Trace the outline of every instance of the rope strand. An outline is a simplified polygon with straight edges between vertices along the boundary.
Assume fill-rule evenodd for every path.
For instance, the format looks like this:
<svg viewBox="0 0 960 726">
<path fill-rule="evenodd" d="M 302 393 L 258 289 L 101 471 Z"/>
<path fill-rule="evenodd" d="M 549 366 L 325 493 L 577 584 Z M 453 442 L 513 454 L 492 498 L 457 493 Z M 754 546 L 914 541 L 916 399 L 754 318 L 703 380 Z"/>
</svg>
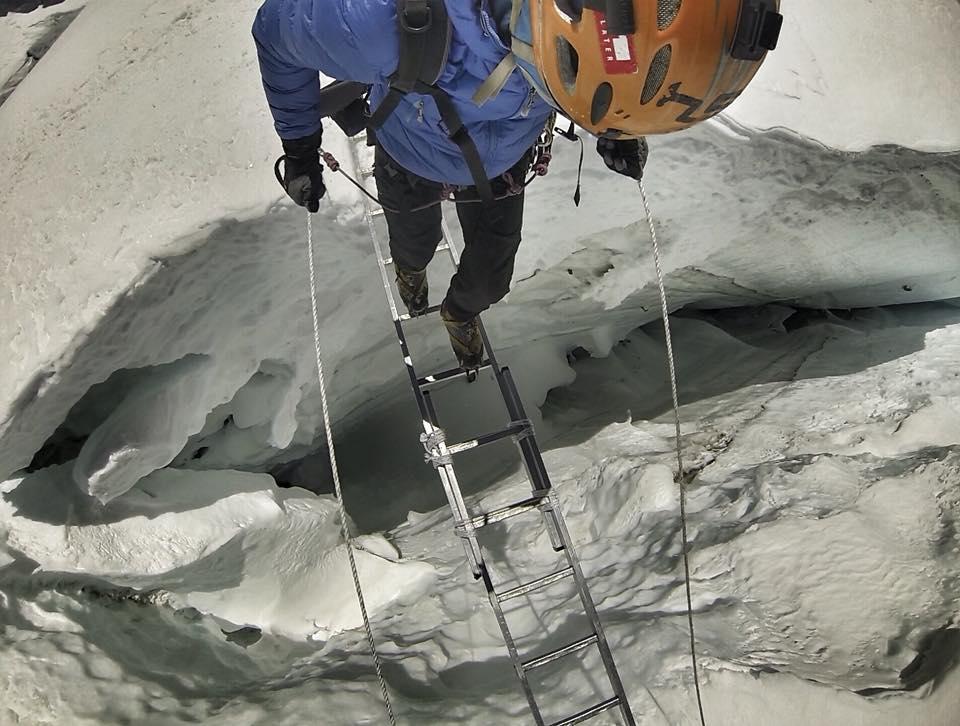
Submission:
<svg viewBox="0 0 960 726">
<path fill-rule="evenodd" d="M 312 225 L 312 215 L 307 211 L 307 231 L 312 318 L 318 378 L 326 437 L 336 496 L 339 507 L 341 530 L 346 546 L 350 566 L 369 647 L 373 660 L 386 712 L 391 725 L 396 726 L 396 720 L 382 671 L 380 658 L 376 646 L 363 595 L 351 539 L 347 525 L 347 516 L 343 500 L 325 386 L 320 340 L 319 320 Z"/>
<path fill-rule="evenodd" d="M 690 561 L 690 549 L 687 524 L 686 499 L 686 483 L 683 461 L 680 410 L 676 369 L 667 301 L 656 228 L 642 181 L 638 185 L 650 231 L 662 312 L 674 414 L 677 462 L 678 470 L 677 479 L 680 489 L 680 507 L 686 601 L 690 641 L 690 651 L 699 716 L 702 726 L 706 725 L 699 679 L 691 586 Z"/>
</svg>

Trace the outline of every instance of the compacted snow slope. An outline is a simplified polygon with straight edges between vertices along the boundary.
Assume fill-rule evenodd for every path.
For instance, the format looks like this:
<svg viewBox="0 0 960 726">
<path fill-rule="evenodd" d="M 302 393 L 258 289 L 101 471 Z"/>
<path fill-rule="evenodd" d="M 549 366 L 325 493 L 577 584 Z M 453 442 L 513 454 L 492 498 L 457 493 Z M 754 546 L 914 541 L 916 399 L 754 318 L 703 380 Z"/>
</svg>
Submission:
<svg viewBox="0 0 960 726">
<path fill-rule="evenodd" d="M 257 2 L 94 0 L 0 110 L 0 159 L 4 172 L 0 335 L 10 350 L 0 381 L 0 723 L 378 723 L 383 711 L 365 649 L 323 451 L 305 270 L 304 213 L 284 200 L 269 169 L 278 150 L 260 90 L 248 27 Z M 710 723 L 956 726 L 958 623 L 960 380 L 954 371 L 960 340 L 960 198 L 960 156 L 926 153 L 960 148 L 960 111 L 951 77 L 960 5 L 933 1 L 911 16 L 910 43 L 888 21 L 894 4 L 857 1 L 826 17 L 822 3 L 784 4 L 788 24 L 783 46 L 729 118 L 653 142 L 646 184 L 659 228 L 672 306 L 700 308 L 675 320 L 688 465 L 698 472 L 689 493 L 694 585 Z M 523 390 L 639 719 L 652 725 L 695 723 L 679 563 L 679 522 L 661 328 L 645 221 L 632 185 L 605 172 L 587 150 L 582 207 L 571 205 L 578 150 L 558 143 L 552 173 L 531 187 L 514 289 L 487 319 Z M 424 463 L 358 195 L 345 180 L 328 174 L 330 195 L 315 219 L 322 341 L 360 569 L 401 720 L 408 723 L 523 723 L 525 712 L 483 592 L 469 577 L 434 474 Z M 554 564 L 536 519 L 494 527 L 486 544 L 505 583 L 551 570 Z M 562 586 L 510 613 L 525 651 L 571 639 L 582 627 Z M 518 497 L 525 485 L 507 447 L 466 460 L 463 484 L 480 511 Z M 437 395 L 452 439 L 504 422 L 483 382 Z M 547 670 L 538 686 L 554 695 L 555 716 L 602 696 L 589 657 L 569 669 Z M 425 370 L 450 364 L 440 326 L 423 320 L 410 328 L 414 358 Z M 920 113 L 891 114 L 888 99 L 912 67 L 931 80 L 903 90 Z M 351 143 L 330 131 L 324 144 L 353 171 Z M 808 309 L 898 306 L 838 315 Z M 437 290 L 450 272 L 439 263 L 430 271 Z"/>
</svg>

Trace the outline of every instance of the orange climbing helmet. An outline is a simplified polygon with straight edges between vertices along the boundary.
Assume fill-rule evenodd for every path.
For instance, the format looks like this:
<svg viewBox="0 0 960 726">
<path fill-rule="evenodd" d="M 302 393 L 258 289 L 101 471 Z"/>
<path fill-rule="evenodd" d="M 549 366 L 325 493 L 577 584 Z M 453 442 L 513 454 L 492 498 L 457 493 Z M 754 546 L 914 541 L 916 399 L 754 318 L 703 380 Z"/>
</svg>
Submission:
<svg viewBox="0 0 960 726">
<path fill-rule="evenodd" d="M 775 49 L 783 19 L 779 12 L 779 0 L 514 0 L 512 51 L 517 63 L 541 94 L 576 123 L 594 134 L 615 137 L 665 133 L 686 128 L 724 110 L 740 95 L 757 72 L 768 51 Z"/>
</svg>

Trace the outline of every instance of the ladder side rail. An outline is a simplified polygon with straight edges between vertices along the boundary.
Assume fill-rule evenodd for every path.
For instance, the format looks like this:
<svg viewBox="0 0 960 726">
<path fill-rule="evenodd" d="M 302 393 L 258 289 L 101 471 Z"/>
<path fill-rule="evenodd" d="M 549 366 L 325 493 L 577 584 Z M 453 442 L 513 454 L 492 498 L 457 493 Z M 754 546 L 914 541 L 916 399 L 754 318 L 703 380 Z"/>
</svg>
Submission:
<svg viewBox="0 0 960 726">
<path fill-rule="evenodd" d="M 465 545 L 469 541 L 469 548 L 478 552 L 477 567 L 474 572 L 475 577 L 482 580 L 497 621 L 512 664 L 525 696 L 534 719 L 536 726 L 545 726 L 545 722 L 541 713 L 520 655 L 482 554 L 476 531 L 471 522 L 464 530 Z M 422 393 L 432 423 L 438 426 L 438 417 L 429 392 Z M 454 474 L 452 463 L 438 468 L 438 473 L 450 468 L 450 474 Z M 457 485 L 456 491 L 462 502 L 462 493 Z"/>
<path fill-rule="evenodd" d="M 406 348 L 402 327 L 399 327 L 400 315 L 386 269 L 385 256 L 379 240 L 372 214 L 372 204 L 369 200 L 364 202 L 365 215 L 364 214 L 370 236 L 374 246 L 382 283 L 389 305 L 393 321 L 398 327 L 398 334 L 402 341 L 402 346 Z M 355 162 L 359 169 L 359 163 L 354 149 L 353 153 Z M 405 348 L 404 352 L 405 360 L 409 357 L 408 353 Z"/>
<path fill-rule="evenodd" d="M 545 513 L 551 525 L 547 527 L 552 541 L 554 531 L 570 566 L 574 571 L 574 578 L 584 611 L 597 637 L 597 644 L 607 675 L 615 694 L 620 700 L 620 709 L 627 725 L 634 726 L 634 721 L 625 692 L 596 608 L 586 582 L 579 559 L 561 513 L 555 505 Z M 520 441 L 519 445 L 533 483 L 548 491 L 553 489 L 534 435 Z M 525 411 L 511 373 L 505 366 L 500 372 L 498 382 L 502 381 L 504 398 L 511 416 L 525 417 Z"/>
<path fill-rule="evenodd" d="M 442 470 L 447 473 L 450 479 L 455 496 L 457 511 L 462 514 L 459 524 L 467 527 L 467 531 L 472 530 L 472 525 L 468 525 L 469 513 L 451 460 L 450 462 L 438 467 L 438 471 Z M 428 421 L 435 430 L 440 430 L 439 421 L 436 410 L 429 392 L 424 392 L 419 396 L 423 401 L 429 417 Z M 441 454 L 449 456 L 445 443 L 440 442 Z"/>
<path fill-rule="evenodd" d="M 455 530 L 462 538 L 474 579 L 480 579 L 483 571 L 484 561 L 482 550 L 478 541 L 469 511 L 464 499 L 452 461 L 447 453 L 445 444 L 440 443 L 441 454 L 446 456 L 448 460 L 444 463 L 435 467 L 444 487 L 450 507 L 454 514 Z M 422 392 L 417 387 L 416 394 L 423 403 L 428 416 L 424 420 L 425 432 L 428 425 L 440 431 L 438 417 L 429 392 Z"/>
<path fill-rule="evenodd" d="M 386 269 L 385 257 L 371 213 L 371 202 L 365 202 L 367 228 L 375 250 L 382 282 L 393 320 L 395 331 L 401 350 L 402 356 L 422 421 L 424 434 L 429 436 L 435 433 L 438 428 L 436 414 L 428 395 L 420 388 L 418 375 L 413 363 L 400 315 Z M 454 519 L 455 527 L 459 529 L 472 527 L 469 517 L 469 512 L 464 502 L 457 478 L 452 466 L 437 467 L 437 472 L 440 479 Z M 479 577 L 479 565 L 482 561 L 482 555 L 476 542 L 463 538 L 463 545 L 474 576 Z"/>
<path fill-rule="evenodd" d="M 555 524 L 559 516 L 558 503 L 552 493 L 552 485 L 536 440 L 532 426 L 528 435 L 518 438 L 516 442 L 534 493 L 545 493 L 549 495 L 545 500 L 546 504 L 543 510 L 547 533 L 554 551 L 560 551 L 567 546 Z M 515 420 L 527 418 L 525 410 L 508 367 L 496 368 L 496 378 L 509 416 Z"/>
<path fill-rule="evenodd" d="M 483 559 L 479 544 L 475 536 L 472 536 L 473 528 L 470 523 L 456 523 L 456 520 L 462 516 L 457 510 L 459 487 L 452 466 L 437 467 L 437 473 L 440 479 L 451 510 L 454 516 L 455 524 L 454 528 L 462 542 L 471 571 L 475 579 L 480 579 Z"/>
<path fill-rule="evenodd" d="M 535 491 L 548 491 L 553 488 L 536 440 L 532 427 L 530 433 L 526 436 L 519 439 L 518 444 L 528 469 L 532 483 Z M 503 367 L 497 371 L 497 379 L 508 413 L 513 420 L 527 420 L 526 412 L 510 371 L 508 367 Z"/>
<path fill-rule="evenodd" d="M 569 565 L 574 571 L 574 578 L 581 603 L 595 634 L 597 635 L 597 646 L 608 678 L 616 696 L 620 699 L 619 707 L 626 726 L 635 726 L 635 722 L 619 672 L 616 665 L 597 610 L 587 585 L 577 553 L 562 516 L 555 508 L 550 513 L 564 547 L 564 551 Z"/>
<path fill-rule="evenodd" d="M 580 565 L 561 514 L 554 506 L 545 511 L 548 533 L 555 550 L 563 549 L 569 564 L 574 571 L 574 578 L 582 604 L 597 637 L 597 645 L 609 680 L 619 701 L 620 710 L 627 726 L 634 726 L 635 722 L 616 666 Z M 494 364 L 493 369 L 511 420 L 526 419 L 525 411 L 509 369 L 499 367 L 484 326 L 481 321 L 480 330 L 489 357 Z M 528 474 L 535 491 L 551 491 L 552 485 L 535 438 L 533 434 L 518 441 Z M 447 240 L 449 254 L 455 266 L 459 264 L 459 256 L 445 217 L 442 220 L 443 233 Z"/>
<path fill-rule="evenodd" d="M 544 720 L 532 689 L 528 675 L 509 627 L 502 607 L 485 564 L 482 569 L 483 580 L 490 604 L 493 609 L 502 633 L 508 653 L 516 674 L 520 682 L 535 722 L 536 726 L 545 726 Z"/>
</svg>

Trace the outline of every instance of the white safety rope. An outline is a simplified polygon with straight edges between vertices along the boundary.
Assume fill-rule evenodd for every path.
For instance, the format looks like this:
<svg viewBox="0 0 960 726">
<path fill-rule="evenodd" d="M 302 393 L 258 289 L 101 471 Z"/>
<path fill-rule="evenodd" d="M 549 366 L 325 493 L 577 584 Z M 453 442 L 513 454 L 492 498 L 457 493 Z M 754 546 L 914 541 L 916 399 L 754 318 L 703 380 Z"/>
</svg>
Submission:
<svg viewBox="0 0 960 726">
<path fill-rule="evenodd" d="M 668 307 L 656 228 L 642 181 L 638 181 L 638 185 L 650 232 L 660 298 L 671 387 L 675 426 L 676 451 L 678 470 L 677 476 L 680 492 L 680 507 L 686 599 L 690 642 L 690 651 L 697 702 L 701 724 L 706 726 L 699 680 L 691 587 L 689 547 L 686 507 L 686 482 L 684 469 L 678 386 Z"/>
<path fill-rule="evenodd" d="M 347 523 L 347 516 L 343 500 L 325 386 L 320 339 L 316 276 L 315 272 L 312 221 L 312 214 L 307 211 L 307 232 L 311 305 L 317 370 L 327 444 L 339 510 L 342 535 L 345 543 L 352 575 L 367 638 L 388 719 L 392 726 L 396 726 L 396 720 L 385 681 L 382 674 L 381 664 L 366 607 Z"/>
</svg>

